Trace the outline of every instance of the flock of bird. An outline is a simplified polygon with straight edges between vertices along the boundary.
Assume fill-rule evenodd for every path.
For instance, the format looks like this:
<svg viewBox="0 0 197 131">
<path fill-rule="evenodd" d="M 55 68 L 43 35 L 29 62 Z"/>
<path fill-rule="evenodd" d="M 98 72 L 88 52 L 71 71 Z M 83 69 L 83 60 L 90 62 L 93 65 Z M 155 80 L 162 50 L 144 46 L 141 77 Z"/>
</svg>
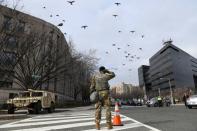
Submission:
<svg viewBox="0 0 197 131">
<path fill-rule="evenodd" d="M 120 47 L 116 44 L 112 44 L 112 48 L 117 49 L 119 51 L 123 51 L 123 54 L 126 60 L 128 60 L 128 62 L 133 62 L 135 60 L 139 60 L 140 58 L 140 57 L 136 55 L 132 55 L 132 53 L 128 51 L 121 47 Z M 75 6 L 73 5 L 77 2 L 73 0 L 74 1 L 67 1 L 67 3 L 71 6 Z M 64 20 L 66 19 L 62 19 L 62 22 L 57 25 L 59 27 L 63 26 L 66 21 Z M 81 25 L 81 29 L 82 29 L 86 30 L 88 27 L 88 25 Z M 119 15 L 117 14 L 112 14 L 112 16 L 116 19 L 118 19 Z M 131 33 L 133 36 L 136 32 L 135 30 L 132 30 L 128 32 Z M 116 6 L 120 6 L 121 4 L 120 2 L 116 2 L 114 3 Z M 50 17 L 57 16 L 55 17 L 59 17 L 59 14 L 53 15 L 54 14 L 50 14 Z M 106 55 L 106 57 L 108 57 L 107 55 L 111 54 L 110 53 L 109 51 L 104 51 Z M 118 70 L 118 68 L 112 67 L 110 68 L 113 70 Z M 126 62 L 127 63 L 124 59 L 125 62 L 120 65 L 125 66 L 126 66 Z M 126 45 L 127 47 L 127 49 L 132 45 L 128 44 Z M 136 50 L 142 51 L 143 50 L 141 47 Z M 145 36 L 146 35 L 141 35 L 141 39 L 143 39 Z M 122 33 L 122 31 L 120 30 L 118 30 L 118 33 Z M 131 67 L 130 69 L 129 67 L 128 71 L 132 71 Z M 46 9 L 46 6 L 43 6 L 43 9 Z M 66 31 L 64 34 L 65 35 L 67 35 Z"/>
</svg>

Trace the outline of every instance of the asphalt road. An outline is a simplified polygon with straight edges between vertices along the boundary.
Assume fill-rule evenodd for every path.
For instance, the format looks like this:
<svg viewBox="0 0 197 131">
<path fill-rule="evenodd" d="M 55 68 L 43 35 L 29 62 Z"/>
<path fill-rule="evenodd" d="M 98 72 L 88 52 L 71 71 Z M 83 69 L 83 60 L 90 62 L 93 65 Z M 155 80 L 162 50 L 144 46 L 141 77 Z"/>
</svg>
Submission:
<svg viewBox="0 0 197 131">
<path fill-rule="evenodd" d="M 120 109 L 122 124 L 123 122 L 124 126 L 114 127 L 113 131 L 114 130 L 127 131 L 182 131 L 197 131 L 197 109 L 187 109 L 183 106 L 167 107 L 150 107 L 152 108 L 144 107 L 134 107 L 124 106 Z M 59 110 L 55 113 L 50 114 L 44 113 L 37 115 L 30 115 L 31 118 L 16 120 L 0 121 L 0 131 L 47 131 L 51 130 L 64 131 L 78 131 L 83 130 L 90 131 L 94 131 L 94 112 L 93 107 L 87 107 L 68 109 Z M 102 128 L 100 129 L 105 130 L 105 129 L 104 113 L 103 115 Z"/>
<path fill-rule="evenodd" d="M 128 116 L 129 117 L 137 120 L 143 123 L 164 131 L 197 131 L 197 108 L 195 109 L 187 109 L 183 106 L 176 106 L 172 107 L 137 107 L 139 108 L 124 107 L 121 109 L 121 113 Z"/>
</svg>

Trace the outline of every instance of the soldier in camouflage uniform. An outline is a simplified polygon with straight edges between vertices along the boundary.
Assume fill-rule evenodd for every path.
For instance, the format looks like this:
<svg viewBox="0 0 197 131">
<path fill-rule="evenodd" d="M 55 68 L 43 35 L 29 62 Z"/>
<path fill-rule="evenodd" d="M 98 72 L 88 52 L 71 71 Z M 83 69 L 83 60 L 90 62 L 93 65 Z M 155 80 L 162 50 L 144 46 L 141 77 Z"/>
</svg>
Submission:
<svg viewBox="0 0 197 131">
<path fill-rule="evenodd" d="M 100 130 L 101 113 L 102 107 L 103 106 L 105 106 L 106 110 L 106 121 L 108 129 L 112 129 L 111 116 L 111 108 L 110 110 L 111 104 L 109 88 L 109 85 L 108 81 L 116 76 L 115 75 L 113 72 L 112 72 L 105 69 L 105 67 L 101 66 L 99 69 L 99 73 L 93 76 L 91 83 L 91 88 L 90 86 L 91 92 L 96 91 L 94 90 L 98 91 L 99 96 L 99 100 L 95 105 L 96 110 L 95 113 L 95 117 L 96 129 Z"/>
</svg>

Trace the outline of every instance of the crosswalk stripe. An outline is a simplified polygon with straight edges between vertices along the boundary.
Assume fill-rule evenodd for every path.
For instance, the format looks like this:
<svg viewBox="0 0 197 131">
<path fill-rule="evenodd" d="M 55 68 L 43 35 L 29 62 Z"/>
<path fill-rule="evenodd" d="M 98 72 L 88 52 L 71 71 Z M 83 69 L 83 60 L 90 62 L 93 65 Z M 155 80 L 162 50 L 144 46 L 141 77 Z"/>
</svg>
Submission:
<svg viewBox="0 0 197 131">
<path fill-rule="evenodd" d="M 144 126 L 142 124 L 136 123 L 132 123 L 130 124 L 126 124 L 123 126 L 118 126 L 120 127 L 113 126 L 113 129 L 109 130 L 112 131 L 117 131 L 121 130 L 134 128 Z M 85 131 L 98 131 L 95 129 L 89 129 L 87 130 L 82 130 Z M 107 128 L 103 128 L 105 129 L 101 128 L 102 131 L 106 131 L 104 130 L 109 131 Z"/>
<path fill-rule="evenodd" d="M 2 125 L 0 128 L 0 129 L 3 128 L 19 127 L 29 126 L 44 125 L 55 124 L 62 123 L 66 122 L 64 123 L 69 122 L 83 121 L 90 120 L 94 120 L 94 118 L 82 118 L 80 119 L 71 119 L 73 120 L 68 119 L 64 120 L 52 121 L 46 121 L 42 122 L 44 121 L 33 123 L 23 123 L 19 124 L 15 123 L 17 124 L 6 125 Z"/>
<path fill-rule="evenodd" d="M 21 122 L 25 123 L 34 122 L 49 121 L 58 120 L 73 119 L 86 118 L 92 118 L 95 116 L 79 116 L 81 117 L 77 116 L 76 117 L 72 116 L 74 117 L 70 117 L 64 116 L 66 117 L 56 117 L 48 119 L 49 118 L 37 119 L 33 119 L 35 118 L 30 119 L 20 122 L 17 123 L 23 123 Z M 101 119 L 105 119 L 104 115 Z M 124 118 L 123 116 L 122 118 Z"/>
<path fill-rule="evenodd" d="M 36 116 L 32 118 L 49 118 L 52 117 L 50 118 L 55 117 L 63 117 L 66 115 L 61 114 L 62 115 L 58 114 L 60 115 L 50 115 Z M 75 115 L 82 116 L 92 116 L 92 114 L 66 114 L 67 117 L 68 116 L 77 116 Z"/>
<path fill-rule="evenodd" d="M 20 127 L 29 126 L 44 125 L 55 124 L 62 123 L 66 122 L 64 123 L 68 122 L 72 122 L 83 121 L 93 120 L 96 118 L 90 117 L 92 118 L 87 118 L 73 119 L 60 120 L 56 121 L 46 121 L 42 122 L 44 121 L 40 122 L 32 123 L 33 122 L 27 123 L 23 123 L 19 124 L 15 123 L 17 124 L 11 124 L 9 125 L 10 124 L 4 125 L 3 124 L 0 128 L 0 129 L 3 128 L 7 128 Z"/>
<path fill-rule="evenodd" d="M 89 122 L 76 123 L 61 125 L 49 126 L 45 127 L 41 127 L 28 129 L 13 130 L 11 131 L 47 131 L 52 130 L 65 129 L 77 127 L 86 126 L 94 125 L 96 123 L 93 121 Z M 130 119 L 126 117 L 127 118 L 123 118 L 122 121 L 127 121 Z M 105 121 L 101 121 L 101 124 L 105 123 Z M 7 128 L 9 128 L 8 126 Z"/>
<path fill-rule="evenodd" d="M 46 121 L 59 120 L 71 119 L 84 118 L 93 118 L 90 116 L 86 116 L 74 117 L 70 117 L 64 116 L 66 117 L 56 117 L 48 119 L 49 118 L 37 119 L 29 119 L 24 122 L 35 122 Z"/>
<path fill-rule="evenodd" d="M 6 124 L 0 126 L 0 131 L 8 130 L 11 131 L 46 131 L 57 130 L 61 129 L 64 130 L 68 129 L 71 130 L 76 128 L 85 131 L 96 131 L 96 129 L 91 129 L 93 125 L 95 125 L 94 119 L 95 113 L 92 111 L 87 111 L 85 112 L 69 112 L 61 113 L 51 114 L 36 116 L 18 121 Z M 145 128 L 149 131 L 162 131 L 148 125 L 142 123 L 134 119 L 128 117 L 124 115 L 120 114 L 122 122 L 125 126 L 114 126 L 112 130 L 110 131 L 119 131 L 123 130 L 128 129 L 132 130 L 132 128 L 144 127 Z M 102 113 L 101 124 L 106 123 L 105 117 L 105 113 Z M 108 130 L 106 129 L 108 128 L 104 127 L 100 129 L 103 131 Z M 113 111 L 112 114 L 112 119 L 115 113 Z"/>
</svg>

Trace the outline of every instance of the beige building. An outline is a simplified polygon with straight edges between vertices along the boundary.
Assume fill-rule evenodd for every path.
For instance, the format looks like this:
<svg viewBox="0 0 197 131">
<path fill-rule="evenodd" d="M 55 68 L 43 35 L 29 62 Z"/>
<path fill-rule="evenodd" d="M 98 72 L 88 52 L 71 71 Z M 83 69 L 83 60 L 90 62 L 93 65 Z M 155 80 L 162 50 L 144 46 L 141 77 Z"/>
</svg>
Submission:
<svg viewBox="0 0 197 131">
<path fill-rule="evenodd" d="M 45 21 L 23 13 L 0 5 L 0 36 L 5 35 L 9 36 L 9 43 L 11 47 L 15 45 L 17 40 L 16 35 L 21 38 L 25 37 L 32 32 L 37 33 L 46 32 L 51 33 L 51 38 L 52 36 L 54 46 L 56 46 L 57 52 L 58 53 L 60 53 L 66 50 L 68 54 L 65 59 L 62 59 L 57 62 L 57 64 L 61 64 L 71 57 L 66 40 L 62 32 L 55 26 Z M 53 79 L 47 81 L 47 82 L 43 83 L 40 89 L 55 92 L 56 96 L 56 100 L 60 103 L 62 103 L 66 100 L 72 100 L 74 91 L 73 90 L 73 86 L 68 77 L 64 74 L 60 77 L 62 78 L 56 77 Z M 13 96 L 13 94 L 18 92 L 22 90 L 21 89 L 18 85 L 14 79 L 10 81 L 6 80 L 5 75 L 1 75 L 2 71 L 7 69 L 7 73 L 14 73 L 14 71 L 9 69 L 7 65 L 0 63 L 0 98 L 1 102 Z M 5 60 L 3 56 L 5 52 L 0 52 L 0 61 L 1 61 Z M 16 28 L 14 30 L 18 32 L 13 35 L 13 31 L 9 31 L 14 28 Z M 48 45 L 47 41 L 44 46 Z M 2 45 L 2 40 L 0 44 Z"/>
<path fill-rule="evenodd" d="M 131 84 L 127 84 L 123 82 L 122 83 L 114 86 L 112 86 L 111 90 L 115 92 L 115 93 L 120 95 L 125 94 L 128 92 L 129 92 L 133 89 L 132 88 L 136 87 Z"/>
</svg>

